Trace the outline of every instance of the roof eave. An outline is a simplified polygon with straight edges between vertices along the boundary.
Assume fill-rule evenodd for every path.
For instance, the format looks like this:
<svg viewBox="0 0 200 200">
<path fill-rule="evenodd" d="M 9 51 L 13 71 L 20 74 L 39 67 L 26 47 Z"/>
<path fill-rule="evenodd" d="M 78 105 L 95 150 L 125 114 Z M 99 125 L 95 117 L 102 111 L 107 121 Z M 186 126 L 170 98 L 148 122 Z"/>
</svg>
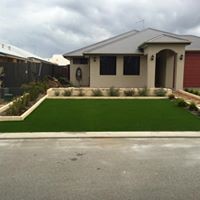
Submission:
<svg viewBox="0 0 200 200">
<path fill-rule="evenodd" d="M 141 50 L 145 48 L 149 45 L 155 44 L 153 45 L 162 44 L 181 44 L 190 45 L 191 43 L 189 40 L 188 42 L 186 41 L 184 42 L 155 42 L 157 43 L 153 42 L 146 42 L 141 44 L 141 45 L 137 48 Z"/>
<path fill-rule="evenodd" d="M 17 56 L 10 54 L 0 52 L 0 56 L 5 57 L 17 59 L 23 60 L 27 60 L 27 59 L 23 57 Z"/>
<path fill-rule="evenodd" d="M 89 52 L 88 54 L 87 52 L 83 54 L 86 56 L 89 55 L 89 56 L 94 55 L 139 55 L 144 54 L 142 52 L 128 53 L 122 53 L 124 52 L 118 53 L 113 52 L 107 53 L 93 53 Z"/>
<path fill-rule="evenodd" d="M 184 51 L 189 52 L 199 52 L 200 50 L 200 49 L 187 49 Z"/>
</svg>

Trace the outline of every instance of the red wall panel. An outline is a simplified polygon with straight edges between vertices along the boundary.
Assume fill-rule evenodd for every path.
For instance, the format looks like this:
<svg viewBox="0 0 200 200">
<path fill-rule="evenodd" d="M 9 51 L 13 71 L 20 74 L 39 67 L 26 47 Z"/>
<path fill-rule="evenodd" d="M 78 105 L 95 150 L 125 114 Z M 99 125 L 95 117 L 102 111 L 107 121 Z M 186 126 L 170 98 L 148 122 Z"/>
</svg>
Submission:
<svg viewBox="0 0 200 200">
<path fill-rule="evenodd" d="M 184 77 L 184 87 L 200 87 L 200 52 L 186 52 L 185 59 Z"/>
</svg>

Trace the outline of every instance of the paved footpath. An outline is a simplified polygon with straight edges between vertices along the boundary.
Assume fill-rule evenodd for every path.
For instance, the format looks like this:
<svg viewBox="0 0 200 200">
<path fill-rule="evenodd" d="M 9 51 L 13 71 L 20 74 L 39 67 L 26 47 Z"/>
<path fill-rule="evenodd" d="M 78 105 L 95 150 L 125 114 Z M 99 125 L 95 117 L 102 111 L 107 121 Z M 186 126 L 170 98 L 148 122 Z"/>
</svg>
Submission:
<svg viewBox="0 0 200 200">
<path fill-rule="evenodd" d="M 48 139 L 53 138 L 51 139 L 66 138 L 155 138 L 200 138 L 200 132 L 196 131 L 198 132 L 44 132 L 38 133 L 40 132 L 30 133 L 0 133 L 0 140 L 3 139 Z"/>
</svg>

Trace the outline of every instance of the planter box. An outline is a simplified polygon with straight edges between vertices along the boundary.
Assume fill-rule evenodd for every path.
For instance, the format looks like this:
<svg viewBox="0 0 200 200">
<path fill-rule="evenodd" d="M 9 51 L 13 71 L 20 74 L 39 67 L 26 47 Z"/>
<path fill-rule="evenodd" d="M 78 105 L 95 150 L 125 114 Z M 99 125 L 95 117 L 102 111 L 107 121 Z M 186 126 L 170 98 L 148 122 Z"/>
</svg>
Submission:
<svg viewBox="0 0 200 200">
<path fill-rule="evenodd" d="M 37 108 L 46 98 L 48 96 L 46 95 L 43 97 L 38 101 L 31 107 L 21 115 L 19 116 L 0 116 L 0 121 L 22 121 Z M 10 102 L 10 103 L 4 106 L 0 109 L 0 112 L 2 112 L 6 111 L 13 102 Z"/>
<path fill-rule="evenodd" d="M 64 91 L 68 90 L 72 90 L 72 95 L 70 96 L 78 96 L 81 89 L 84 94 L 84 96 L 93 96 L 93 95 L 92 91 L 98 89 L 102 91 L 103 96 L 108 97 L 108 94 L 109 88 L 80 88 L 71 87 L 67 88 L 51 88 L 47 90 L 47 93 L 48 97 L 63 97 L 63 95 Z M 135 92 L 135 96 L 137 96 L 140 89 L 144 89 L 145 88 L 116 88 L 114 89 L 119 89 L 119 96 L 124 96 L 124 91 L 128 90 L 132 90 L 133 89 Z M 152 89 L 148 89 L 149 96 L 155 96 L 154 91 L 160 88 L 150 88 Z M 172 93 L 172 90 L 170 89 L 164 88 L 164 89 L 166 92 L 166 96 Z M 59 96 L 55 96 L 56 91 L 57 92 L 59 92 Z"/>
</svg>

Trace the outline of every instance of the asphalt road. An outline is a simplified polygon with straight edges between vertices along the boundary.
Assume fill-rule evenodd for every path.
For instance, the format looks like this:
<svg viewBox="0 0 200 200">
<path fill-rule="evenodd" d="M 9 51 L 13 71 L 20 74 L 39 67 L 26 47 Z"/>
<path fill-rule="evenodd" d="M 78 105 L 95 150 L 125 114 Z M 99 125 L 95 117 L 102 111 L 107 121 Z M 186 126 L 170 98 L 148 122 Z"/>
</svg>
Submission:
<svg viewBox="0 0 200 200">
<path fill-rule="evenodd" d="M 0 199 L 5 200 L 97 200 L 170 200 L 178 199 L 183 200 L 193 200 L 200 199 L 200 139 L 73 139 L 61 140 L 52 139 L 48 140 L 0 140 Z"/>
</svg>

